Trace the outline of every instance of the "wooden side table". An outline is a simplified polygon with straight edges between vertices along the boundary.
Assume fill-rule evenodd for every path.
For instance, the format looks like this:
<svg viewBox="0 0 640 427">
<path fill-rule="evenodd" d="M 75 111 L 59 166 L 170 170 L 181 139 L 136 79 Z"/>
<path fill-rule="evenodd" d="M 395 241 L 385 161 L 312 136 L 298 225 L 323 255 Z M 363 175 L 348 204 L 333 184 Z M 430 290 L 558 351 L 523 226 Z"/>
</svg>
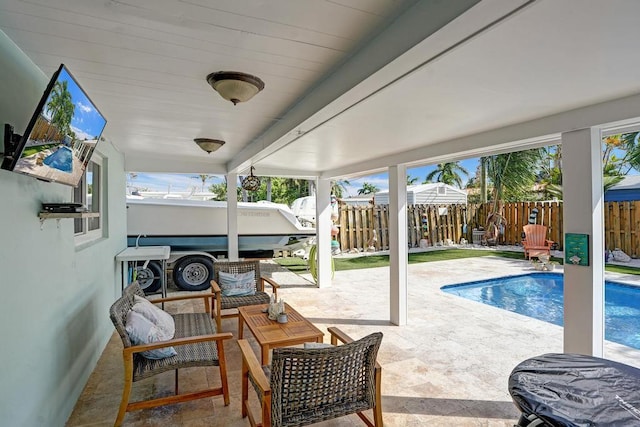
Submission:
<svg viewBox="0 0 640 427">
<path fill-rule="evenodd" d="M 288 319 L 288 323 L 279 323 L 268 318 L 267 313 L 263 311 L 268 305 L 266 304 L 240 307 L 238 310 L 239 314 L 238 331 L 238 339 L 242 339 L 244 326 L 245 324 L 255 337 L 261 348 L 261 363 L 264 365 L 269 363 L 269 351 L 274 348 L 302 344 L 306 342 L 315 342 L 322 343 L 324 333 L 321 331 L 289 305 L 285 303 L 285 309 Z"/>
</svg>

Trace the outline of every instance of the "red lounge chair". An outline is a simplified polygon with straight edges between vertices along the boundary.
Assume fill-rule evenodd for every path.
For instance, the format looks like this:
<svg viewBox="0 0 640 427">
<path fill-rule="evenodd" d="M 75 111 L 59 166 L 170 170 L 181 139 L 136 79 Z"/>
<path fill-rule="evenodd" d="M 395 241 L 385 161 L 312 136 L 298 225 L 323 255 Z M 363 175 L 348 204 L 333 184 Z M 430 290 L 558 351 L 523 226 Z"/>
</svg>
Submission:
<svg viewBox="0 0 640 427">
<path fill-rule="evenodd" d="M 522 242 L 526 259 L 530 259 L 532 256 L 536 257 L 545 254 L 550 255 L 551 246 L 554 242 L 550 240 L 546 239 L 547 231 L 547 227 L 543 225 L 533 224 L 528 224 L 523 227 L 525 238 Z"/>
</svg>

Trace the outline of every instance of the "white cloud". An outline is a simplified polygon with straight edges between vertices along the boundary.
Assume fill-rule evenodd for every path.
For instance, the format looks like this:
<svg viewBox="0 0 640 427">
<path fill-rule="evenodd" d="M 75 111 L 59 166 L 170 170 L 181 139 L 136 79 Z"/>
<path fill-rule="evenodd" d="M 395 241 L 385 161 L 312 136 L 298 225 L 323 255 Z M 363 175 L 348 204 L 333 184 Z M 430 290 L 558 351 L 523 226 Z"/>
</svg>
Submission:
<svg viewBox="0 0 640 427">
<path fill-rule="evenodd" d="M 76 139 L 83 140 L 88 139 L 93 139 L 95 135 L 90 135 L 78 128 L 74 126 L 71 126 L 71 128 L 75 134 L 76 138 Z"/>
<path fill-rule="evenodd" d="M 78 101 L 77 104 L 80 110 L 84 113 L 89 113 L 93 110 L 91 106 L 88 106 L 81 103 L 83 102 Z"/>
</svg>

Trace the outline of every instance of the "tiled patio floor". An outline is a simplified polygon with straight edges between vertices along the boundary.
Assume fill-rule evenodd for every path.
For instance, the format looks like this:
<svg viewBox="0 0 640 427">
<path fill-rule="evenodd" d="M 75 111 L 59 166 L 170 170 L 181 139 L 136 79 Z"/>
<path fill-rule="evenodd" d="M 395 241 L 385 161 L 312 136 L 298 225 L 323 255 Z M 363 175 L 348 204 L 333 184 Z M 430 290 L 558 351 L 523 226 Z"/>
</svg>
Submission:
<svg viewBox="0 0 640 427">
<path fill-rule="evenodd" d="M 383 407 L 385 426 L 512 426 L 518 416 L 507 390 L 508 376 L 515 365 L 526 358 L 545 353 L 562 351 L 562 328 L 557 326 L 443 293 L 438 289 L 444 285 L 532 271 L 529 262 L 488 257 L 409 265 L 409 324 L 400 328 L 389 323 L 389 268 L 336 272 L 332 287 L 320 289 L 307 286 L 283 288 L 280 296 L 324 331 L 329 326 L 338 326 L 355 339 L 374 331 L 383 331 L 384 337 L 378 359 L 383 368 L 382 381 Z M 226 408 L 219 397 L 126 414 L 125 426 L 248 426 L 248 421 L 240 417 L 240 357 L 236 340 L 229 340 L 225 344 L 232 403 Z M 68 427 L 113 425 L 122 389 L 121 342 L 114 334 L 68 421 Z M 166 376 L 134 384 L 134 393 L 141 395 L 170 393 L 173 375 L 167 372 Z M 640 352 L 617 344 L 605 342 L 605 357 L 640 367 Z M 211 369 L 205 380 L 200 369 L 183 376 L 184 389 L 198 381 L 217 381 L 217 371 Z M 359 419 L 354 416 L 319 424 L 323 426 L 341 426 L 362 425 Z M 225 331 L 237 332 L 235 320 L 227 320 L 222 324 Z M 612 275 L 616 279 L 636 279 Z"/>
</svg>

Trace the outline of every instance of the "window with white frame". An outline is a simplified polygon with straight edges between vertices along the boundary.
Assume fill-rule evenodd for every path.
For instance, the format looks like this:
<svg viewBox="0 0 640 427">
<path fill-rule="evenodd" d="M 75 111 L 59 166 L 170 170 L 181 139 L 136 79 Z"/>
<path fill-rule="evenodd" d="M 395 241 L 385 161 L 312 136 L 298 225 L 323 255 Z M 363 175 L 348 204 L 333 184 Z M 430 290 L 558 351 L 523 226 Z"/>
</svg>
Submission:
<svg viewBox="0 0 640 427">
<path fill-rule="evenodd" d="M 80 244 L 103 237 L 103 226 L 102 228 L 104 199 L 103 196 L 103 181 L 104 171 L 102 158 L 95 152 L 90 161 L 79 185 L 73 191 L 73 202 L 83 204 L 89 212 L 101 214 L 96 217 L 74 219 L 74 229 L 76 244 Z"/>
</svg>

